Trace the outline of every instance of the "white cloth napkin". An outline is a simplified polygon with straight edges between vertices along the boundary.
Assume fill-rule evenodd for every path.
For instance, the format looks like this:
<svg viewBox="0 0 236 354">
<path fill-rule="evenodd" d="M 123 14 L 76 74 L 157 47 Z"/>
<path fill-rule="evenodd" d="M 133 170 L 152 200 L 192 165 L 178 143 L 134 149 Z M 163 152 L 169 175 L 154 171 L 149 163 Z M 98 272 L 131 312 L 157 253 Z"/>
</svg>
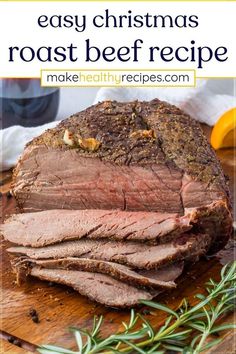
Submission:
<svg viewBox="0 0 236 354">
<path fill-rule="evenodd" d="M 150 100 L 154 98 L 158 98 L 169 102 L 176 105 L 194 118 L 209 125 L 214 125 L 215 123 L 223 113 L 236 106 L 235 95 L 227 95 L 223 94 L 217 93 L 212 89 L 212 83 L 207 80 L 198 80 L 196 88 L 101 88 L 97 93 L 94 103 L 108 99 L 120 101 L 145 100 Z M 0 170 L 6 170 L 14 166 L 23 150 L 26 143 L 46 130 L 57 125 L 59 121 L 57 121 L 34 128 L 26 128 L 18 126 L 13 126 L 0 131 L 1 150 L 0 153 Z M 80 99 L 81 91 L 73 88 L 73 95 L 67 91 L 67 97 L 61 97 L 61 101 L 58 119 L 76 112 L 76 107 L 75 103 Z M 74 111 L 71 111 L 72 107 L 72 102 Z M 76 100 L 76 95 L 78 95 Z"/>
<path fill-rule="evenodd" d="M 55 127 L 58 123 L 58 121 L 54 121 L 54 122 L 37 127 L 30 128 L 26 128 L 21 126 L 13 126 L 0 131 L 1 149 L 0 160 L 1 164 L 0 167 L 1 171 L 7 170 L 15 165 L 21 153 L 22 153 L 27 142 L 31 141 L 34 138 L 42 133 L 47 129 Z"/>
<path fill-rule="evenodd" d="M 150 100 L 156 98 L 166 101 L 177 106 L 182 109 L 187 113 L 200 122 L 205 123 L 211 126 L 214 125 L 221 115 L 225 112 L 236 106 L 236 99 L 234 95 L 217 94 L 212 88 L 212 83 L 208 80 L 198 80 L 196 88 L 103 88 L 98 91 L 94 103 L 108 99 L 120 101 L 128 101 L 137 99 L 140 100 Z"/>
</svg>

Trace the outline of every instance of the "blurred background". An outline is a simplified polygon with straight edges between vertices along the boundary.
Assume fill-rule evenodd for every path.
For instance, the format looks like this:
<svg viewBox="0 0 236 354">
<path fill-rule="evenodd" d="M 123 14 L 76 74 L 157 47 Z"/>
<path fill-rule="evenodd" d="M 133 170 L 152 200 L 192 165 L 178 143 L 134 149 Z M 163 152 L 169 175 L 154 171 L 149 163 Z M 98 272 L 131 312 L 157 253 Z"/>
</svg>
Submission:
<svg viewBox="0 0 236 354">
<path fill-rule="evenodd" d="M 219 114 L 221 114 L 233 105 L 229 97 L 234 95 L 234 79 L 198 79 L 196 88 L 186 87 L 187 88 L 157 87 L 147 88 L 143 87 L 137 88 L 124 88 L 120 87 L 110 88 L 60 88 L 41 88 L 39 79 L 0 79 L 0 125 L 2 129 L 12 126 L 17 125 L 28 127 L 39 126 L 52 121 L 64 119 L 73 114 L 86 108 L 94 103 L 108 99 L 114 99 L 118 101 L 138 100 L 149 100 L 156 98 L 167 101 L 178 106 L 197 119 L 201 121 L 201 117 L 195 116 L 196 106 L 216 107 L 213 116 L 217 115 L 217 107 L 219 107 Z M 205 122 L 211 125 L 215 123 L 214 119 L 212 122 Z"/>
</svg>

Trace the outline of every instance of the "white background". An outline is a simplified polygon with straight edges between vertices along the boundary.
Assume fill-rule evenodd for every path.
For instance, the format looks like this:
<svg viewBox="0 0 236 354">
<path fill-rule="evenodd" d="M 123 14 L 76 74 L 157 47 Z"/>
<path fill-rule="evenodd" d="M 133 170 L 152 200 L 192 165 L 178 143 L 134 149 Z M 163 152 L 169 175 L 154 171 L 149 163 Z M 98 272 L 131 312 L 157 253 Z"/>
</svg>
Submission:
<svg viewBox="0 0 236 354">
<path fill-rule="evenodd" d="M 197 77 L 236 77 L 236 64 L 235 22 L 236 2 L 150 2 L 146 1 L 140 2 L 66 2 L 0 2 L 0 77 L 39 77 L 41 68 L 47 69 L 58 68 L 62 69 L 103 68 L 128 69 L 147 69 L 195 69 L 197 64 L 189 63 L 180 63 L 176 61 L 165 63 L 161 61 L 149 63 L 145 48 L 156 45 L 160 47 L 167 46 L 177 47 L 183 45 L 189 47 L 191 40 L 195 40 L 198 46 L 203 46 L 207 45 L 213 48 L 220 46 L 227 46 L 229 58 L 225 63 L 217 62 L 213 59 L 210 63 L 206 63 L 203 69 L 197 70 Z M 127 28 L 103 29 L 93 28 L 91 24 L 92 17 L 103 12 L 107 8 L 116 15 L 121 14 L 127 14 L 127 10 L 132 10 L 134 14 L 144 14 L 148 12 L 152 14 L 169 15 L 175 16 L 180 15 L 198 15 L 200 25 L 196 28 L 168 28 L 144 29 Z M 14 63 L 8 63 L 8 46 L 30 46 L 36 48 L 42 46 L 66 46 L 72 43 L 80 48 L 80 61 L 76 63 L 65 62 L 61 63 L 41 63 L 36 60 L 30 63 L 25 63 L 19 60 Z M 91 39 L 91 44 L 103 47 L 112 45 L 116 48 L 126 45 L 131 46 L 136 38 L 140 38 L 144 40 L 142 55 L 138 63 L 129 62 L 123 63 L 117 61 L 110 63 L 102 61 L 95 63 L 84 63 L 84 41 L 87 37 Z M 84 33 L 78 33 L 72 28 L 67 29 L 51 28 L 40 28 L 37 23 L 38 16 L 43 15 L 81 15 L 86 14 L 89 25 Z"/>
</svg>

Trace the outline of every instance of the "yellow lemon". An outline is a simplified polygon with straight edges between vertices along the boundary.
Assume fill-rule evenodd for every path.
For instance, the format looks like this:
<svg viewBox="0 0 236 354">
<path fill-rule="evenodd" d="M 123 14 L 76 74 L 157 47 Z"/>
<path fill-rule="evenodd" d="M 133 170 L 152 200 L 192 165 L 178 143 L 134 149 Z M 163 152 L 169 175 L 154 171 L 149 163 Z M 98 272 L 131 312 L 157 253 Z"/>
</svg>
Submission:
<svg viewBox="0 0 236 354">
<path fill-rule="evenodd" d="M 211 143 L 212 147 L 216 150 L 222 148 L 231 147 L 235 147 L 236 145 L 236 108 L 233 108 L 222 115 L 217 122 L 214 127 L 211 134 Z"/>
</svg>

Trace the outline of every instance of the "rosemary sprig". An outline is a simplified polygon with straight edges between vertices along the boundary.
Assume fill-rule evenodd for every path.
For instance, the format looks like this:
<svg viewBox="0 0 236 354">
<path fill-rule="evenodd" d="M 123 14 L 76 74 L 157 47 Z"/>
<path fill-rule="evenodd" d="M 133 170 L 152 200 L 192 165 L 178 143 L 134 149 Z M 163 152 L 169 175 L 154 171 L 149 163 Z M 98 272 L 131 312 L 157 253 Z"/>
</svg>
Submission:
<svg viewBox="0 0 236 354">
<path fill-rule="evenodd" d="M 212 335 L 216 335 L 221 331 L 228 329 L 236 328 L 236 324 L 230 324 L 218 325 L 219 320 L 227 313 L 232 312 L 236 304 L 236 261 L 223 267 L 221 271 L 221 278 L 219 282 L 210 279 L 206 286 L 206 295 L 200 294 L 195 295 L 198 300 L 197 304 L 191 307 L 185 298 L 176 312 L 165 305 L 150 301 L 141 301 L 141 303 L 164 312 L 168 315 L 164 325 L 156 331 L 153 328 L 149 322 L 141 314 L 136 313 L 132 308 L 129 323 L 122 323 L 124 327 L 124 331 L 113 334 L 106 338 L 101 337 L 100 331 L 103 321 L 103 316 L 98 318 L 94 317 L 93 329 L 90 331 L 74 328 L 70 329 L 74 334 L 78 348 L 78 350 L 74 351 L 51 345 L 42 345 L 37 350 L 42 354 L 90 354 L 101 353 L 105 354 L 122 353 L 162 354 L 169 350 L 175 351 L 181 353 L 198 354 L 212 347 L 220 342 L 221 338 L 212 339 Z"/>
</svg>

